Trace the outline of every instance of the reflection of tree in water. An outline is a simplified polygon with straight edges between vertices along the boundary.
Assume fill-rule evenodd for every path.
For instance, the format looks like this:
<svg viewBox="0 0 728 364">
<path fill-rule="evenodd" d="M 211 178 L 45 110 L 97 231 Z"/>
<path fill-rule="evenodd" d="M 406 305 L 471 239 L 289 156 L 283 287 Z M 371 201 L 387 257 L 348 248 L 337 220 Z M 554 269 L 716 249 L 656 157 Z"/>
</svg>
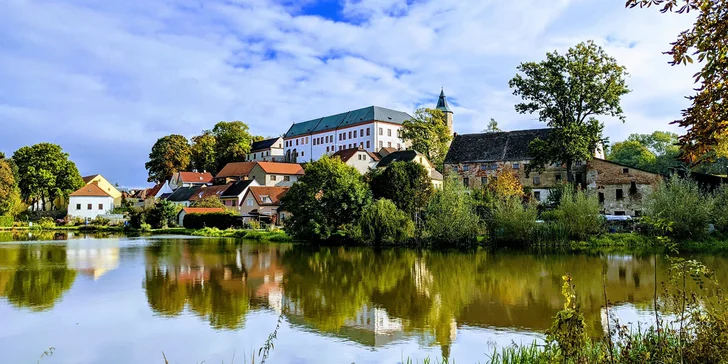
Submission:
<svg viewBox="0 0 728 364">
<path fill-rule="evenodd" d="M 65 247 L 49 245 L 16 245 L 0 247 L 0 296 L 6 297 L 9 302 L 18 307 L 26 307 L 36 311 L 42 311 L 50 309 L 73 284 L 77 272 L 67 269 Z"/>
<path fill-rule="evenodd" d="M 146 251 L 147 269 L 144 285 L 151 308 L 157 313 L 170 316 L 179 315 L 186 307 L 199 316 L 207 319 L 212 327 L 219 329 L 235 329 L 244 326 L 245 316 L 251 306 L 251 295 L 257 287 L 249 282 L 250 273 L 246 263 L 256 263 L 264 256 L 271 254 L 277 256 L 274 249 L 262 247 L 251 251 L 244 251 L 233 246 L 212 244 L 202 244 L 173 241 L 165 241 L 148 247 Z"/>
</svg>

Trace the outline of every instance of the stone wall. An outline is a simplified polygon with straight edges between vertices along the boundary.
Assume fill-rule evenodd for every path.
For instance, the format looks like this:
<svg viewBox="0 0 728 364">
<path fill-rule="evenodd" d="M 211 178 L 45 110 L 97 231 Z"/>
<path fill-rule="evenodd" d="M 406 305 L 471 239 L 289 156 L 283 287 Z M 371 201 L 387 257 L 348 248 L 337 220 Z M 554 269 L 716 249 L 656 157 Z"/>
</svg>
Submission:
<svg viewBox="0 0 728 364">
<path fill-rule="evenodd" d="M 604 160 L 594 159 L 588 163 L 586 175 L 587 189 L 598 191 L 603 205 L 603 212 L 607 214 L 621 214 L 633 216 L 643 214 L 645 197 L 651 193 L 663 177 L 657 174 L 625 166 Z"/>
</svg>

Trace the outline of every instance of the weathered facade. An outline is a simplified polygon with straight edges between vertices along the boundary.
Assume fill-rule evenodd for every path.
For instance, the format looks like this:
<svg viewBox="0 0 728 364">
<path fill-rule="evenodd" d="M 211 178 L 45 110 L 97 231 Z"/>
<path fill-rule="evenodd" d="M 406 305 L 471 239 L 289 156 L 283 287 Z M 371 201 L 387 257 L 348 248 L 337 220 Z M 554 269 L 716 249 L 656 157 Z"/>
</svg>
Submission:
<svg viewBox="0 0 728 364">
<path fill-rule="evenodd" d="M 603 208 L 602 213 L 609 215 L 620 215 L 639 216 L 643 213 L 645 197 L 653 191 L 662 178 L 660 175 L 601 159 L 594 159 L 588 162 L 586 174 L 586 189 L 597 192 Z"/>
</svg>

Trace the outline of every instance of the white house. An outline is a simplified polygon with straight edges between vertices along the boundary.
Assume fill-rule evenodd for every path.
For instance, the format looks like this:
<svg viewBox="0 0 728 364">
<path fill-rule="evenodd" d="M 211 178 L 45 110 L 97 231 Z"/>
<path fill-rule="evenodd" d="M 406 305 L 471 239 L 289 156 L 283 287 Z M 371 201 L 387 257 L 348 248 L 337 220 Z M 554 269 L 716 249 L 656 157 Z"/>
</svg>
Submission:
<svg viewBox="0 0 728 364">
<path fill-rule="evenodd" d="M 74 217 L 94 219 L 100 215 L 108 214 L 112 212 L 114 208 L 114 198 L 107 192 L 102 189 L 97 185 L 92 183 L 70 194 L 69 198 L 68 215 Z"/>
<path fill-rule="evenodd" d="M 252 143 L 251 150 L 247 155 L 246 160 L 249 161 L 261 161 L 284 162 L 284 141 L 282 137 L 278 137 Z"/>
<path fill-rule="evenodd" d="M 376 154 L 357 147 L 336 152 L 332 157 L 337 157 L 346 164 L 355 168 L 361 174 L 365 174 L 371 170 L 376 168 L 380 157 Z"/>
</svg>

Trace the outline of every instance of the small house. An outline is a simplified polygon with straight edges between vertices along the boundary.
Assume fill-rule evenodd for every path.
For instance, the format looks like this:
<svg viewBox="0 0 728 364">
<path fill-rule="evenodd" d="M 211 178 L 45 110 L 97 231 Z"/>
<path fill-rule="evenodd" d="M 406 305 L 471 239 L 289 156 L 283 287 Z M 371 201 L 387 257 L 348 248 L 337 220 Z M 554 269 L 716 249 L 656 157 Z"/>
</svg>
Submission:
<svg viewBox="0 0 728 364">
<path fill-rule="evenodd" d="M 355 168 L 362 175 L 368 173 L 371 169 L 375 169 L 380 158 L 374 153 L 361 148 L 350 148 L 333 153 L 332 157 L 337 157 L 346 164 Z"/>
<path fill-rule="evenodd" d="M 196 202 L 205 199 L 213 197 L 221 198 L 222 194 L 233 184 L 229 184 L 225 185 L 220 185 L 205 187 L 201 187 L 194 192 L 189 198 L 190 207 Z"/>
<path fill-rule="evenodd" d="M 247 154 L 246 161 L 259 161 L 284 162 L 284 141 L 282 137 L 278 137 L 260 141 L 252 142 L 251 151 Z"/>
<path fill-rule="evenodd" d="M 234 183 L 220 195 L 220 199 L 226 207 L 237 210 L 241 204 L 244 196 L 248 192 L 249 187 L 254 186 L 259 186 L 256 180 L 241 180 Z"/>
<path fill-rule="evenodd" d="M 602 208 L 602 213 L 608 215 L 640 217 L 643 212 L 645 199 L 657 186 L 662 179 L 661 175 L 610 161 L 595 158 L 587 163 L 586 174 L 586 190 L 596 191 Z"/>
<path fill-rule="evenodd" d="M 266 220 L 275 223 L 286 219 L 286 213 L 281 210 L 281 200 L 290 189 L 287 187 L 251 186 L 243 198 L 243 202 L 240 208 L 241 213 L 245 222 L 252 220 Z"/>
<path fill-rule="evenodd" d="M 101 215 L 110 214 L 114 208 L 114 199 L 111 195 L 96 184 L 92 183 L 87 185 L 72 193 L 69 196 L 68 215 L 75 218 L 94 219 Z"/>
<path fill-rule="evenodd" d="M 192 204 L 191 199 L 194 194 L 203 187 L 195 186 L 193 187 L 181 187 L 176 189 L 171 195 L 166 198 L 166 200 L 180 206 L 187 207 Z"/>
<path fill-rule="evenodd" d="M 255 179 L 260 186 L 266 186 L 289 187 L 293 185 L 300 177 L 304 175 L 304 169 L 300 164 L 294 163 L 260 162 L 257 161 L 249 173 L 249 179 Z"/>
<path fill-rule="evenodd" d="M 387 154 L 377 163 L 377 168 L 386 168 L 395 162 L 413 162 L 422 165 L 428 172 L 431 180 L 435 188 L 441 188 L 443 184 L 443 175 L 437 171 L 425 155 L 413 150 L 406 150 L 402 151 L 395 151 Z"/>
<path fill-rule="evenodd" d="M 233 162 L 225 165 L 222 170 L 218 172 L 214 179 L 216 184 L 226 184 L 237 181 L 242 180 L 249 179 L 249 174 L 252 168 L 255 166 L 256 162 Z"/>
<path fill-rule="evenodd" d="M 208 172 L 199 173 L 197 172 L 176 172 L 171 178 L 168 183 L 171 190 L 173 191 L 181 187 L 190 187 L 211 185 L 213 182 L 213 176 Z"/>
</svg>

